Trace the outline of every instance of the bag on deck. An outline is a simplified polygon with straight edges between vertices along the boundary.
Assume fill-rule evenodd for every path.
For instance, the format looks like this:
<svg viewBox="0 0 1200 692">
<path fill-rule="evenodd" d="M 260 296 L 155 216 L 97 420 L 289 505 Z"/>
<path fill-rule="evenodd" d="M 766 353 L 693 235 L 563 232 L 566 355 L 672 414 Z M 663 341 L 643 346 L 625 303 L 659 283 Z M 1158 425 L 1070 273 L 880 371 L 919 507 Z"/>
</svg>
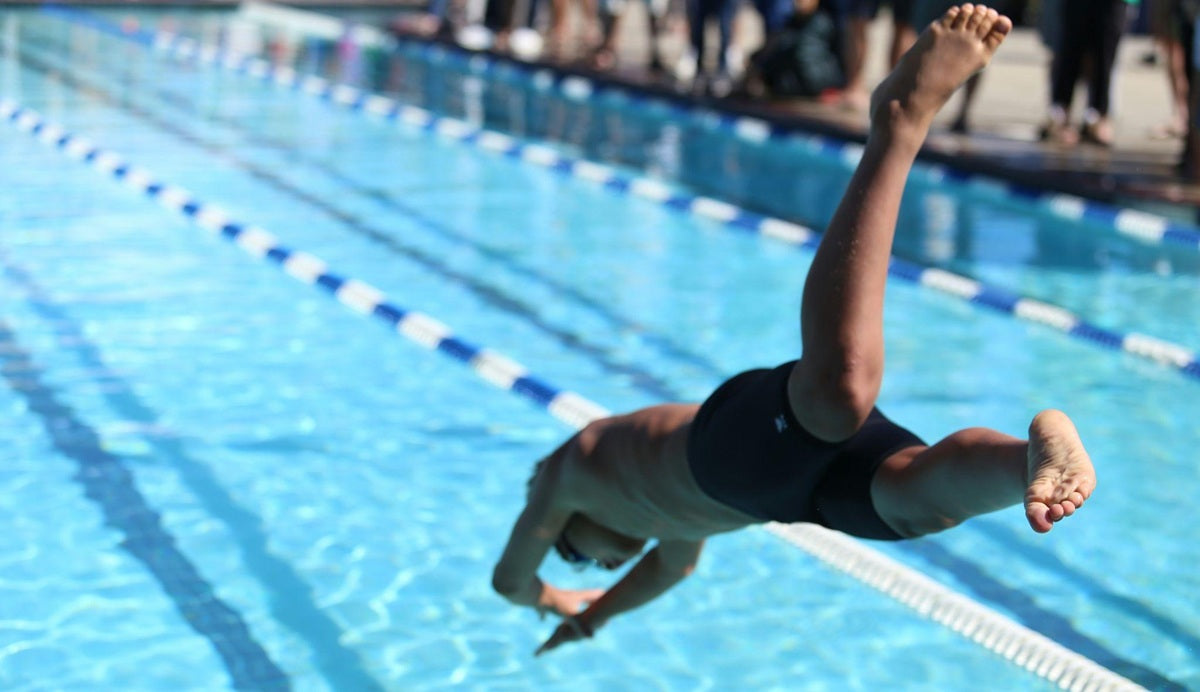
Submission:
<svg viewBox="0 0 1200 692">
<path fill-rule="evenodd" d="M 770 97 L 814 97 L 829 89 L 838 88 L 844 85 L 844 75 L 840 58 L 838 29 L 833 19 L 826 11 L 819 10 L 808 15 L 794 15 L 778 34 L 769 38 L 764 47 L 751 58 Z"/>
</svg>

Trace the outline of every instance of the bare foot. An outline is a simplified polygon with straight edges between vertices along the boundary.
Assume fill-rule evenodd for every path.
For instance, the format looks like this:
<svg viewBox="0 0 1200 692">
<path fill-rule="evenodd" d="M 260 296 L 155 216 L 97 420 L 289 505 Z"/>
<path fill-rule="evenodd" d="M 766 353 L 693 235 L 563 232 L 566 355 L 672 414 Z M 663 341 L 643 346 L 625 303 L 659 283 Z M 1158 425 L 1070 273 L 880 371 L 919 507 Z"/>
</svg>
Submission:
<svg viewBox="0 0 1200 692">
<path fill-rule="evenodd" d="M 1028 456 L 1028 482 L 1024 502 L 1027 519 L 1034 530 L 1043 533 L 1050 531 L 1054 523 L 1074 513 L 1092 493 L 1096 484 L 1094 468 L 1071 420 L 1062 411 L 1046 410 L 1038 414 L 1031 423 Z"/>
<path fill-rule="evenodd" d="M 871 98 L 871 111 L 873 126 L 897 126 L 910 125 L 926 131 L 934 116 L 956 90 L 972 75 L 984 68 L 1013 27 L 1010 19 L 983 5 L 964 4 L 950 9 L 927 28 L 886 79 L 876 89 Z"/>
</svg>

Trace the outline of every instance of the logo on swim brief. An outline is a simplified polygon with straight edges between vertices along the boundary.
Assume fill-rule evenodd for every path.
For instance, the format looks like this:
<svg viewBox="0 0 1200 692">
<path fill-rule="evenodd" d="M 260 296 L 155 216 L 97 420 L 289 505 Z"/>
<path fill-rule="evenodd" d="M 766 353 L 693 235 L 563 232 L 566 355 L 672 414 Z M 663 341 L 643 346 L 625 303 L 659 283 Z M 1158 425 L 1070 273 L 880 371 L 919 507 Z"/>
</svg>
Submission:
<svg viewBox="0 0 1200 692">
<path fill-rule="evenodd" d="M 774 420 L 775 425 L 778 433 L 782 433 L 783 431 L 787 429 L 787 422 L 785 417 L 783 414 L 779 414 Z"/>
</svg>

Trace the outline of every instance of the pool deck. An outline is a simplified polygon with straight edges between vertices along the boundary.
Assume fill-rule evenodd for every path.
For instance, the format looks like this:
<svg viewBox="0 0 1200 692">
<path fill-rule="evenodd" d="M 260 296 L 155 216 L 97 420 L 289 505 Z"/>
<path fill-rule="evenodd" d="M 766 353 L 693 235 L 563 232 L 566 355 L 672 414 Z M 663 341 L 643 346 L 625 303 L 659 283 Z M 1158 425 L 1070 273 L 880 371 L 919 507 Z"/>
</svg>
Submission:
<svg viewBox="0 0 1200 692">
<path fill-rule="evenodd" d="M 1019 27 L 1004 45 L 984 75 L 972 112 L 970 135 L 951 133 L 947 122 L 956 111 L 956 96 L 939 117 L 922 157 L 972 173 L 985 174 L 1014 183 L 1157 212 L 1181 220 L 1196 222 L 1200 199 L 1200 184 L 1182 178 L 1177 169 L 1183 144 L 1182 140 L 1156 138 L 1153 131 L 1167 121 L 1171 106 L 1164 64 L 1146 64 L 1144 57 L 1154 51 L 1152 38 L 1129 34 L 1122 42 L 1114 77 L 1115 146 L 1108 148 L 1085 144 L 1069 148 L 1040 142 L 1037 133 L 1047 111 L 1049 53 L 1033 27 Z M 767 119 L 779 127 L 858 140 L 866 138 L 867 116 L 838 105 L 808 101 L 772 102 L 732 98 L 716 99 L 693 95 L 667 78 L 655 77 L 645 68 L 650 54 L 642 3 L 630 3 L 621 28 L 616 68 L 605 72 L 591 71 L 583 61 L 542 63 L 559 70 L 583 74 L 602 82 L 615 82 L 670 98 L 704 102 L 717 109 Z M 888 40 L 886 16 L 873 25 L 867 74 L 872 84 L 886 74 L 882 48 Z M 760 39 L 759 21 L 747 8 L 738 18 L 735 33 L 744 45 L 755 46 Z M 682 54 L 683 36 L 678 27 L 659 40 L 660 52 L 669 59 Z M 1082 104 L 1085 95 L 1081 87 L 1075 103 Z"/>
</svg>

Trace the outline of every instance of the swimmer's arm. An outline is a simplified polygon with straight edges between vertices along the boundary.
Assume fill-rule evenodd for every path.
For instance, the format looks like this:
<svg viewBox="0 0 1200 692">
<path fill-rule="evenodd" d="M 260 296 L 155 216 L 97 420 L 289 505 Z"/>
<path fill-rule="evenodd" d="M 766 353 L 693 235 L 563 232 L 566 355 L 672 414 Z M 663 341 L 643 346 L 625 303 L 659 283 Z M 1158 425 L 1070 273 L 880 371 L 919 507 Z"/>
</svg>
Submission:
<svg viewBox="0 0 1200 692">
<path fill-rule="evenodd" d="M 578 616 L 587 631 L 596 631 L 613 617 L 641 606 L 658 597 L 680 582 L 694 571 L 704 544 L 703 540 L 697 542 L 687 541 L 661 541 L 651 550 L 622 578 Z"/>
<path fill-rule="evenodd" d="M 643 605 L 664 593 L 693 571 L 704 542 L 662 541 L 644 556 L 625 576 L 591 604 L 585 611 L 574 616 L 568 615 L 547 641 L 534 654 L 541 655 L 568 643 L 589 638 L 613 617 Z"/>
<path fill-rule="evenodd" d="M 560 480 L 561 467 L 552 456 L 539 474 L 529 495 L 528 503 L 516 521 L 507 544 L 494 570 L 492 583 L 495 590 L 515 605 L 534 607 L 540 610 L 558 610 L 553 606 L 556 589 L 538 579 L 537 570 L 548 551 L 562 531 L 574 509 L 566 503 Z"/>
</svg>

